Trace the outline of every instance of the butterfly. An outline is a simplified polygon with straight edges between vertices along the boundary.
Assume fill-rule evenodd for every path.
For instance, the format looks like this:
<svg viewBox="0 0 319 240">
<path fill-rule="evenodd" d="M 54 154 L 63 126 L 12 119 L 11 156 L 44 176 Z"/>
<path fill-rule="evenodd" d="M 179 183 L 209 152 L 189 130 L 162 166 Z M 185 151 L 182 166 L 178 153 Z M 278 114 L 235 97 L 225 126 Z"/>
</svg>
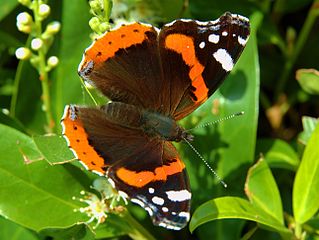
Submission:
<svg viewBox="0 0 319 240">
<path fill-rule="evenodd" d="M 249 20 L 245 17 L 227 12 L 215 21 L 202 22 L 194 20 L 180 19 L 167 24 L 160 29 L 153 26 L 136 22 L 113 29 L 94 41 L 86 50 L 78 69 L 79 76 L 102 92 L 111 101 L 101 107 L 90 107 L 71 105 L 66 106 L 62 120 L 63 134 L 75 155 L 87 169 L 106 177 L 119 194 L 147 210 L 154 224 L 170 229 L 178 230 L 186 226 L 190 218 L 191 191 L 187 172 L 184 164 L 172 142 L 177 141 L 192 140 L 192 136 L 181 127 L 177 122 L 190 114 L 202 104 L 213 94 L 233 68 L 248 40 L 250 32 Z"/>
</svg>

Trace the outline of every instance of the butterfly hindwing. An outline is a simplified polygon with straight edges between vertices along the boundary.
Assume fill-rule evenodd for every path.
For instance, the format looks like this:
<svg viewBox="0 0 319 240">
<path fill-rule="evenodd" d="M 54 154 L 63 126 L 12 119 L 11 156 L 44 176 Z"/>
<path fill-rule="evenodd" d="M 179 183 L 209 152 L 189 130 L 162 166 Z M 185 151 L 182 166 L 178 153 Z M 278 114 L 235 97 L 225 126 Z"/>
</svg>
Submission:
<svg viewBox="0 0 319 240">
<path fill-rule="evenodd" d="M 179 229 L 185 226 L 189 220 L 190 200 L 191 196 L 188 179 L 184 164 L 181 160 L 175 148 L 171 143 L 155 139 L 151 139 L 144 134 L 142 130 L 138 130 L 130 127 L 124 126 L 125 123 L 129 123 L 132 119 L 127 119 L 118 123 L 115 122 L 111 106 L 113 103 L 107 105 L 102 108 L 95 108 L 72 106 L 67 106 L 62 121 L 64 135 L 69 143 L 69 147 L 74 151 L 79 159 L 87 169 L 108 177 L 113 185 L 121 195 L 126 197 L 145 208 L 149 213 L 155 225 L 158 225 L 173 229 Z"/>
</svg>

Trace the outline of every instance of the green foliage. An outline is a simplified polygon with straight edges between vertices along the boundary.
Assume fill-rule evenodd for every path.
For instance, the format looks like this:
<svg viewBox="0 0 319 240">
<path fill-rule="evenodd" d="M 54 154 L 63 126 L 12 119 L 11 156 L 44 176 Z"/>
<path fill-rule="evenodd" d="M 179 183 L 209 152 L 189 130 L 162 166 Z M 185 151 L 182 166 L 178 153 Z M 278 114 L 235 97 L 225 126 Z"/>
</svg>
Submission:
<svg viewBox="0 0 319 240">
<path fill-rule="evenodd" d="M 319 166 L 318 83 L 319 33 L 314 24 L 319 14 L 318 0 L 297 1 L 269 0 L 216 1 L 208 0 L 191 1 L 107 0 L 82 1 L 76 0 L 60 1 L 34 0 L 2 0 L 0 12 L 0 137 L 0 239 L 101 239 L 128 236 L 133 239 L 318 239 L 319 231 Z M 187 144 L 176 144 L 190 176 L 192 192 L 192 216 L 189 227 L 177 232 L 154 227 L 144 210 L 132 204 L 125 205 L 110 188 L 106 194 L 104 187 L 94 181 L 98 176 L 85 170 L 75 159 L 61 135 L 60 121 L 65 104 L 73 103 L 83 105 L 103 104 L 106 100 L 94 90 L 85 88 L 77 74 L 77 69 L 85 48 L 91 44 L 92 30 L 98 35 L 112 26 L 109 19 L 116 23 L 131 21 L 141 21 L 160 26 L 164 23 L 180 17 L 207 20 L 215 19 L 225 11 L 241 14 L 250 18 L 252 33 L 247 46 L 231 74 L 215 95 L 180 124 L 188 129 L 244 110 L 244 115 L 207 127 L 194 129 L 195 138 L 193 145 L 229 186 L 225 189 Z M 91 219 L 92 223 L 88 223 L 94 209 L 102 215 Z M 17 61 L 15 54 L 21 59 L 26 61 Z M 103 206 L 99 209 L 92 206 Z"/>
</svg>

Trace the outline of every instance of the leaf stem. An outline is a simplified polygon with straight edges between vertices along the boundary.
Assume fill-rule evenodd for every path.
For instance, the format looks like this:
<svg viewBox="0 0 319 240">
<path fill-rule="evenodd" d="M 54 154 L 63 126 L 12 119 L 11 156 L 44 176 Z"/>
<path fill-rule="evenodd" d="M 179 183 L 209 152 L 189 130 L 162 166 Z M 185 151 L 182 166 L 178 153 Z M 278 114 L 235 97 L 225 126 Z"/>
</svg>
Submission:
<svg viewBox="0 0 319 240">
<path fill-rule="evenodd" d="M 277 100 L 284 89 L 286 85 L 288 79 L 290 75 L 292 69 L 304 45 L 305 44 L 311 30 L 316 19 L 319 15 L 319 0 L 315 0 L 312 5 L 308 13 L 307 17 L 298 37 L 295 47 L 292 53 L 287 55 L 286 60 L 282 74 L 278 81 L 277 87 L 275 90 L 275 99 Z"/>
</svg>

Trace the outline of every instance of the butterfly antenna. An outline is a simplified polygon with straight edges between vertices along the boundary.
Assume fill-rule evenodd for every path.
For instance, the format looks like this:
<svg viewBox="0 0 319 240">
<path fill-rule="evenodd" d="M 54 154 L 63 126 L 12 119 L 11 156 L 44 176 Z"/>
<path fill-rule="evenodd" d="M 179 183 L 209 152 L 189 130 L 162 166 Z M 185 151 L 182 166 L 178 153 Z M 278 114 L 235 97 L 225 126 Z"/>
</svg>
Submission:
<svg viewBox="0 0 319 240">
<path fill-rule="evenodd" d="M 183 137 L 183 139 L 190 147 L 196 154 L 205 164 L 208 168 L 214 175 L 217 179 L 223 186 L 225 188 L 227 188 L 227 185 L 221 178 L 217 173 L 208 163 L 201 155 L 196 149 L 187 139 Z"/>
<path fill-rule="evenodd" d="M 238 116 L 244 115 L 244 112 L 242 111 L 240 112 L 234 113 L 225 117 L 218 119 L 214 121 L 205 123 L 200 125 L 198 125 L 192 128 L 185 130 L 187 132 L 191 131 L 198 128 L 201 128 L 216 124 L 224 121 L 227 120 L 231 119 Z"/>
</svg>

